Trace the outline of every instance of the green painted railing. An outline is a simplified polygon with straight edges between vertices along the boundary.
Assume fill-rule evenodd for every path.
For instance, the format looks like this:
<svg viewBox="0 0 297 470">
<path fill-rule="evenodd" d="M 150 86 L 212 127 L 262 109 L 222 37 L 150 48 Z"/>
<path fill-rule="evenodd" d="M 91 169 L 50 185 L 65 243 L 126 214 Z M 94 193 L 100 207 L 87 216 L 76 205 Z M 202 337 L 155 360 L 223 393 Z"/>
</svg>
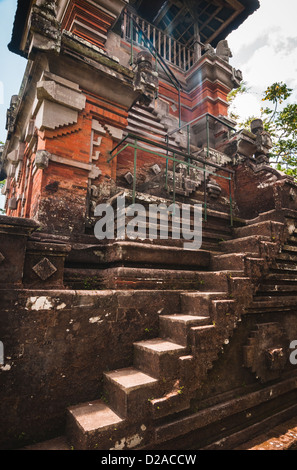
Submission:
<svg viewBox="0 0 297 470">
<path fill-rule="evenodd" d="M 233 226 L 232 192 L 232 183 L 234 171 L 228 168 L 223 168 L 219 165 L 199 157 L 194 156 L 189 153 L 170 148 L 169 145 L 164 145 L 134 134 L 128 133 L 110 152 L 110 158 L 106 161 L 109 163 L 123 151 L 128 148 L 134 149 L 133 181 L 132 198 L 132 203 L 135 204 L 136 192 L 137 170 L 137 150 L 142 151 L 161 158 L 166 159 L 165 180 L 165 189 L 168 190 L 168 167 L 169 161 L 173 161 L 173 204 L 176 200 L 175 175 L 175 170 L 176 164 L 180 164 L 187 165 L 188 172 L 191 167 L 204 173 L 204 219 L 207 220 L 207 209 L 206 174 L 212 175 L 229 181 L 229 193 L 230 215 L 230 225 Z M 160 150 L 165 150 L 166 154 L 148 149 L 140 145 L 139 142 L 154 146 Z M 225 172 L 229 176 L 220 175 L 206 168 L 206 166 Z M 203 167 L 199 167 L 191 162 L 198 162 L 204 165 Z M 128 138 L 135 142 L 127 142 Z"/>
</svg>

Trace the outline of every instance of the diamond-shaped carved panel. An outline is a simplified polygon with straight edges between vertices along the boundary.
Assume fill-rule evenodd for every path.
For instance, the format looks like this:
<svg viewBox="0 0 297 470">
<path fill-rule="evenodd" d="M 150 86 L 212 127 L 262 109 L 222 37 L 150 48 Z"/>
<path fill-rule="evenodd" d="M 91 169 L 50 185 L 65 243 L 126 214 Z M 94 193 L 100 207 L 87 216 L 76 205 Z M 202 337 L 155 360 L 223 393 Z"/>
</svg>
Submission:
<svg viewBox="0 0 297 470">
<path fill-rule="evenodd" d="M 57 268 L 45 257 L 32 268 L 38 277 L 44 281 L 46 280 L 54 274 L 57 270 Z"/>
</svg>

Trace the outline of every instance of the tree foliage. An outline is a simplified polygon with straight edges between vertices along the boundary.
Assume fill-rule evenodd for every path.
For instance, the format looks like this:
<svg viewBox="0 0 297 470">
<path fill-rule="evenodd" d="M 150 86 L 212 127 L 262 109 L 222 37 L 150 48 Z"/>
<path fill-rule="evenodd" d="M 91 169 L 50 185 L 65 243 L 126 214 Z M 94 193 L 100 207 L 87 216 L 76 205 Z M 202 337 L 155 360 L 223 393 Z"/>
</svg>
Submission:
<svg viewBox="0 0 297 470">
<path fill-rule="evenodd" d="M 288 103 L 288 99 L 292 96 L 293 89 L 289 88 L 284 82 L 275 82 L 264 91 L 262 101 L 268 105 L 261 108 L 261 115 L 257 117 L 263 120 L 265 130 L 269 132 L 271 136 L 273 144 L 270 154 L 270 160 L 275 163 L 278 169 L 283 171 L 288 174 L 297 177 L 297 104 Z M 238 95 L 248 92 L 248 88 L 244 82 L 238 89 L 231 92 L 229 96 L 229 102 L 232 104 Z M 251 116 L 243 122 L 238 122 L 239 128 L 250 128 L 250 123 L 255 117 Z M 237 121 L 239 116 L 232 112 L 229 116 Z"/>
</svg>

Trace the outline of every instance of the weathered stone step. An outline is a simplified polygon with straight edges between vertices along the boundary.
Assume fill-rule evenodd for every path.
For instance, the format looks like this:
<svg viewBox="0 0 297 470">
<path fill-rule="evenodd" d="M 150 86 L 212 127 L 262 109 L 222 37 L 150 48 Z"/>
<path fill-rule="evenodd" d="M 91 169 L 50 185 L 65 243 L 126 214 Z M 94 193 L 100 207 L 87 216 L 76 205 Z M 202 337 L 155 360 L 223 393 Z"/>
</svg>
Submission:
<svg viewBox="0 0 297 470">
<path fill-rule="evenodd" d="M 208 324 L 210 321 L 210 316 L 204 316 L 181 314 L 175 314 L 173 315 L 162 315 L 159 317 L 160 329 L 160 333 L 161 337 L 170 339 L 170 340 L 182 345 L 187 346 L 189 329 L 193 326 L 204 325 Z"/>
<path fill-rule="evenodd" d="M 296 296 L 256 296 L 254 300 L 247 310 L 250 313 L 256 313 L 278 311 L 287 311 L 293 309 L 291 308 L 296 308 Z"/>
<path fill-rule="evenodd" d="M 138 368 L 130 367 L 104 373 L 104 377 L 105 381 L 104 386 L 105 391 L 109 405 L 122 417 L 144 417 L 149 411 L 149 407 L 148 400 L 154 396 L 158 388 L 158 380 L 150 375 L 149 375 Z"/>
<path fill-rule="evenodd" d="M 284 262 L 276 262 L 272 263 L 271 267 L 273 270 L 282 271 L 286 271 L 293 272 L 297 274 L 297 265 L 293 263 L 292 264 Z"/>
<path fill-rule="evenodd" d="M 55 450 L 53 451 L 61 450 L 65 451 L 67 450 L 71 450 L 71 447 L 65 435 L 64 435 L 56 438 L 55 438 L 45 441 L 39 443 L 26 446 L 22 449 L 20 450 Z"/>
<path fill-rule="evenodd" d="M 144 108 L 138 105 L 134 105 L 130 112 L 130 113 L 134 113 L 148 118 L 148 119 L 152 119 L 156 121 L 156 122 L 160 122 L 160 118 L 159 118 L 157 113 L 154 112 L 154 109 L 152 109 Z"/>
<path fill-rule="evenodd" d="M 128 126 L 127 126 L 126 130 L 128 134 L 129 133 L 145 138 L 154 142 L 158 142 L 163 145 L 165 144 L 164 136 L 159 135 L 159 133 L 155 134 L 153 134 L 147 130 L 145 131 L 141 129 L 137 129 L 137 131 L 134 127 Z M 152 151 L 157 152 L 160 154 L 166 154 L 166 149 L 160 148 L 152 144 L 145 143 L 143 142 L 139 142 L 140 145 L 143 149 Z M 180 148 L 176 143 L 174 140 L 170 140 L 169 143 L 169 147 L 171 148 L 175 148 L 180 149 Z M 131 137 L 128 137 L 126 140 L 127 143 L 133 143 L 133 145 L 135 141 L 136 140 Z"/>
<path fill-rule="evenodd" d="M 249 236 L 232 240 L 221 242 L 220 245 L 222 251 L 227 253 L 250 252 L 258 253 L 259 251 L 260 242 L 264 241 L 269 242 L 270 238 L 266 236 L 253 235 L 255 236 Z"/>
<path fill-rule="evenodd" d="M 297 251 L 297 246 L 286 244 L 284 244 L 282 250 L 285 252 L 292 252 L 296 253 Z"/>
<path fill-rule="evenodd" d="M 88 402 L 67 408 L 67 434 L 68 440 L 75 450 L 81 450 L 110 449 L 123 431 L 124 420 L 108 406 L 100 400 Z"/>
<path fill-rule="evenodd" d="M 206 291 L 216 290 L 225 291 L 228 287 L 228 275 L 231 274 L 227 271 L 210 272 L 179 270 L 171 270 L 135 268 L 118 267 L 120 268 L 112 268 L 104 270 L 103 276 L 103 283 L 105 288 L 134 289 L 170 289 Z"/>
<path fill-rule="evenodd" d="M 227 295 L 227 291 L 219 291 L 209 292 L 189 292 L 181 293 L 180 297 L 181 299 L 181 311 L 186 314 L 191 314 L 208 317 L 210 308 L 210 301 L 213 299 L 224 299 Z"/>
<path fill-rule="evenodd" d="M 269 237 L 272 240 L 278 238 L 280 234 L 284 228 L 284 224 L 279 222 L 271 221 L 266 221 L 258 223 L 247 225 L 246 226 L 234 228 L 234 235 L 238 238 L 243 238 L 256 235 Z"/>
<path fill-rule="evenodd" d="M 165 139 L 166 133 L 162 125 L 155 123 L 142 120 L 144 119 L 139 119 L 135 116 L 130 115 L 128 119 L 128 122 L 127 131 L 131 131 L 131 133 L 135 132 L 136 129 L 148 131 L 155 139 L 155 135 L 161 136 L 163 138 L 163 142 L 165 142 Z"/>
<path fill-rule="evenodd" d="M 257 293 L 257 295 L 261 296 L 265 294 L 269 295 L 271 294 L 284 293 L 284 294 L 290 292 L 297 292 L 297 283 L 296 281 L 296 285 L 285 285 L 287 284 L 281 285 L 277 285 L 273 284 L 269 285 L 261 285 Z"/>
<path fill-rule="evenodd" d="M 129 113 L 128 120 L 129 121 L 131 120 L 136 122 L 137 126 L 138 125 L 140 121 L 148 125 L 164 131 L 164 127 L 156 117 L 150 113 L 145 113 L 137 108 L 133 108 Z"/>
<path fill-rule="evenodd" d="M 291 282 L 292 283 L 297 282 L 297 279 L 296 274 L 288 272 L 284 273 L 278 272 L 272 272 L 267 274 L 265 280 L 270 283 L 281 283 Z"/>
<path fill-rule="evenodd" d="M 286 261 L 288 262 L 292 262 L 296 264 L 297 262 L 297 253 L 285 251 L 282 251 L 282 253 L 278 253 L 276 256 L 276 260 Z"/>
<path fill-rule="evenodd" d="M 106 253 L 104 258 L 104 262 L 110 265 L 120 263 L 124 265 L 130 265 L 134 264 L 142 266 L 154 265 L 165 266 L 177 266 L 181 267 L 208 268 L 210 261 L 210 252 L 201 249 L 199 250 L 185 250 L 182 248 L 156 245 L 126 241 L 122 242 L 118 241 L 111 245 L 106 247 Z"/>
<path fill-rule="evenodd" d="M 93 289 L 106 290 L 113 289 L 128 290 L 133 289 L 152 290 L 183 290 L 196 291 L 227 290 L 228 286 L 228 279 L 229 271 L 221 271 L 215 272 L 182 270 L 176 269 L 156 269 L 133 267 L 113 267 L 115 268 L 97 269 L 89 269 L 65 268 L 64 273 L 64 277 L 65 285 L 74 289 Z"/>
<path fill-rule="evenodd" d="M 185 346 L 167 340 L 163 338 L 155 338 L 148 340 L 134 343 L 134 365 L 148 374 L 161 379 L 169 379 L 174 377 L 176 373 L 176 361 L 179 356 L 184 353 L 186 349 Z"/>
<path fill-rule="evenodd" d="M 181 412 L 186 410 L 190 408 L 190 399 L 184 396 L 182 388 L 169 393 L 163 397 L 151 400 L 151 407 L 152 417 L 155 419 L 159 419 L 172 414 Z"/>
<path fill-rule="evenodd" d="M 297 245 L 297 234 L 293 234 L 295 235 L 291 235 L 288 239 L 288 241 L 294 244 L 295 245 Z"/>
<path fill-rule="evenodd" d="M 172 198 L 169 197 L 165 198 L 159 197 L 149 194 L 136 191 L 135 196 L 135 203 L 141 204 L 146 208 L 148 208 L 150 204 L 165 204 L 168 208 L 172 203 Z M 206 224 L 213 223 L 217 225 L 218 224 L 231 228 L 230 225 L 230 217 L 229 208 L 224 211 L 222 210 L 220 211 L 209 208 L 207 210 L 207 221 L 205 221 Z M 108 202 L 115 208 L 117 204 L 117 198 L 120 196 L 125 196 L 125 200 L 126 206 L 132 204 L 133 200 L 133 191 L 126 188 L 122 188 L 119 192 L 112 197 Z M 190 207 L 191 213 L 198 200 L 189 199 L 186 205 Z M 236 226 L 241 226 L 245 223 L 245 219 L 235 218 L 233 221 Z M 176 200 L 175 204 L 181 208 L 182 203 Z"/>
<path fill-rule="evenodd" d="M 147 237 L 149 233 L 149 227 L 152 230 L 157 230 L 162 232 L 171 234 L 172 230 L 172 212 L 167 211 L 158 212 L 157 216 L 153 219 L 153 215 L 149 221 L 150 214 L 147 209 L 145 214 L 138 214 L 137 219 L 137 227 L 145 230 Z M 224 226 L 208 223 L 202 220 L 202 234 L 204 238 L 208 237 L 215 238 L 221 242 L 231 240 L 234 238 L 231 231 L 228 226 Z M 126 215 L 126 209 L 115 212 L 115 225 L 118 230 L 126 228 L 128 223 L 134 219 L 134 215 Z M 191 213 L 189 219 L 189 225 L 183 228 L 181 223 L 179 223 L 180 232 L 187 235 L 192 233 L 194 229 L 200 228 L 200 226 L 194 225 L 194 218 Z M 178 211 L 177 211 L 175 216 L 179 217 Z M 179 215 L 182 216 L 182 210 Z"/>
<path fill-rule="evenodd" d="M 258 253 L 247 252 L 243 253 L 232 253 L 217 255 L 213 256 L 211 262 L 211 266 L 210 266 L 212 270 L 229 269 L 235 269 L 244 270 L 246 257 L 256 257 Z"/>
</svg>

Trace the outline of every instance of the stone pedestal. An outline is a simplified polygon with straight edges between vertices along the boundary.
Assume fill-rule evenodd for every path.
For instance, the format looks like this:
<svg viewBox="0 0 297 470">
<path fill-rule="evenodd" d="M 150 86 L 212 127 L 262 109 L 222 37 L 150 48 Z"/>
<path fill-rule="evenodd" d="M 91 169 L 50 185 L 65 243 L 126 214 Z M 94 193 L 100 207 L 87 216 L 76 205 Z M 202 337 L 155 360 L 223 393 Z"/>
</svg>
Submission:
<svg viewBox="0 0 297 470">
<path fill-rule="evenodd" d="M 33 220 L 13 217 L 0 216 L 0 282 L 3 287 L 7 288 L 22 287 L 22 282 L 24 266 L 26 247 L 28 238 L 39 226 L 39 224 Z"/>
<path fill-rule="evenodd" d="M 34 288 L 53 289 L 64 288 L 63 280 L 64 274 L 64 267 L 65 259 L 71 249 L 70 245 L 57 243 L 49 243 L 33 241 L 28 241 L 25 262 L 23 283 L 25 287 Z"/>
</svg>

